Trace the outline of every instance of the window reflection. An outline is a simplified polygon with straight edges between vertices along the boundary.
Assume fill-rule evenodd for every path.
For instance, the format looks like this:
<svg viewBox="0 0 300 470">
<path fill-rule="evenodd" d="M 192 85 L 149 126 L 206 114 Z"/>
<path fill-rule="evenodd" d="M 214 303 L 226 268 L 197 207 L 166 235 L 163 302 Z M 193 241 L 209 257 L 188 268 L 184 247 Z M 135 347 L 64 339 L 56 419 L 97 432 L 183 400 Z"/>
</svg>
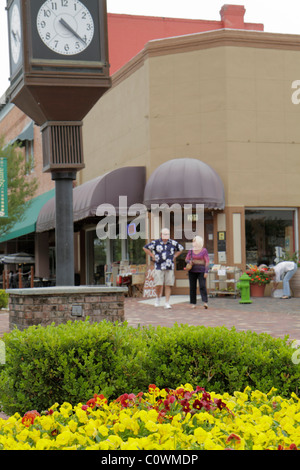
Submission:
<svg viewBox="0 0 300 470">
<path fill-rule="evenodd" d="M 252 209 L 245 211 L 246 235 L 246 263 L 259 265 L 262 264 L 270 265 L 275 263 L 276 257 L 283 256 L 290 256 L 296 251 L 295 240 L 295 210 L 258 210 Z"/>
</svg>

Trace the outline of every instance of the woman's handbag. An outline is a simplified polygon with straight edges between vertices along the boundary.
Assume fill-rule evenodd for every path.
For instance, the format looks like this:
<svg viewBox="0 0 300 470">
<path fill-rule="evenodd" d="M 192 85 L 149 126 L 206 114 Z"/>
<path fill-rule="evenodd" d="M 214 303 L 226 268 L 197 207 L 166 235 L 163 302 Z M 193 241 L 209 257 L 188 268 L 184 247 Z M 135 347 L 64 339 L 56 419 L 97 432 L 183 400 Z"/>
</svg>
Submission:
<svg viewBox="0 0 300 470">
<path fill-rule="evenodd" d="M 193 265 L 192 261 L 191 263 L 190 261 L 186 266 L 186 271 L 190 271 L 192 269 Z"/>
<path fill-rule="evenodd" d="M 185 269 L 187 270 L 185 271 L 189 271 L 191 270 L 193 266 L 193 262 L 192 255 L 191 256 L 191 260 L 187 264 Z"/>
</svg>

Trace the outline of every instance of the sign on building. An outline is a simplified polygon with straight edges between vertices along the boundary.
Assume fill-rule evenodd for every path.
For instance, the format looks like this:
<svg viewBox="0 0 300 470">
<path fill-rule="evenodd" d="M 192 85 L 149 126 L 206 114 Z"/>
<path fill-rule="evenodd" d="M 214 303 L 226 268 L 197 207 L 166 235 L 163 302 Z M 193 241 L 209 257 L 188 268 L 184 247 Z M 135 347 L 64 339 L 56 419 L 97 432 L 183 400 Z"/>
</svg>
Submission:
<svg viewBox="0 0 300 470">
<path fill-rule="evenodd" d="M 1 218 L 8 217 L 8 195 L 7 176 L 7 159 L 5 158 L 0 158 L 0 216 Z"/>
</svg>

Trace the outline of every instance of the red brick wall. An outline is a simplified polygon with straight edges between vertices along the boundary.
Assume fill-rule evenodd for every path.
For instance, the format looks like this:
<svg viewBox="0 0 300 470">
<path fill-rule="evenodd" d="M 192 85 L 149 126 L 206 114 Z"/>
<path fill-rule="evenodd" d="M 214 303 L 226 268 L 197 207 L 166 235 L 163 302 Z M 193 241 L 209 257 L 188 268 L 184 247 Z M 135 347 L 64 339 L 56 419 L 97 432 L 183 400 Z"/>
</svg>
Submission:
<svg viewBox="0 0 300 470">
<path fill-rule="evenodd" d="M 111 67 L 111 74 L 118 70 L 143 49 L 146 43 L 151 40 L 191 34 L 225 28 L 263 31 L 264 27 L 263 24 L 244 23 L 245 10 L 244 6 L 238 5 L 224 5 L 219 13 L 221 17 L 219 21 L 198 20 L 140 16 L 117 14 L 108 14 L 109 55 Z"/>
</svg>

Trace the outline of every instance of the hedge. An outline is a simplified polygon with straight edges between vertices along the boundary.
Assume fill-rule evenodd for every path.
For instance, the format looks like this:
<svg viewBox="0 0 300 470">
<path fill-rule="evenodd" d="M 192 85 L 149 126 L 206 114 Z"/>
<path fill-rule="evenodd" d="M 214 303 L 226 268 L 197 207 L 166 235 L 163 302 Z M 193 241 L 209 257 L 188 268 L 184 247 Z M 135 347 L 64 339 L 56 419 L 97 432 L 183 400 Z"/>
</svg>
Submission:
<svg viewBox="0 0 300 470">
<path fill-rule="evenodd" d="M 0 367 L 0 402 L 5 413 L 12 414 L 16 412 L 23 413 L 31 409 L 46 410 L 55 403 L 73 403 L 84 402 L 96 393 L 101 393 L 110 399 L 114 399 L 128 391 L 135 393 L 148 388 L 149 383 L 154 383 L 160 388 L 174 387 L 183 383 L 199 384 L 208 391 L 216 390 L 220 393 L 231 393 L 244 390 L 247 385 L 267 394 L 272 387 L 277 388 L 282 397 L 298 392 L 300 369 L 292 360 L 292 355 L 295 351 L 288 343 L 288 337 L 282 339 L 274 338 L 267 334 L 258 334 L 249 331 L 241 332 L 223 327 L 214 328 L 197 326 L 177 325 L 171 328 L 161 327 L 148 327 L 138 328 L 130 327 L 126 324 L 116 324 L 105 322 L 91 324 L 87 321 L 70 322 L 64 325 L 44 327 L 34 326 L 23 331 L 15 330 L 3 337 L 6 349 L 6 364 Z"/>
</svg>

